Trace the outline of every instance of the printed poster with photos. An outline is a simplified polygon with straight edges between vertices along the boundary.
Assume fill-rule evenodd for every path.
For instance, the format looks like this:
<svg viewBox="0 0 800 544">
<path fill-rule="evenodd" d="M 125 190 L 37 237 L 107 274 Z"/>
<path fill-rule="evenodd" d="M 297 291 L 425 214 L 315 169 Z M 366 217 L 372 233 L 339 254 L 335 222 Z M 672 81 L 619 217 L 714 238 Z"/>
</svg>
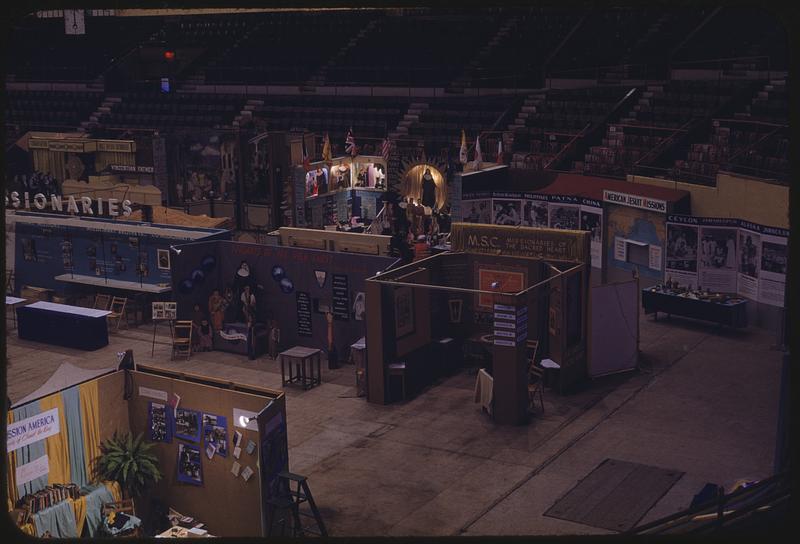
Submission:
<svg viewBox="0 0 800 544">
<path fill-rule="evenodd" d="M 728 293 L 737 293 L 737 260 L 736 245 L 738 234 L 738 228 L 711 227 L 701 226 L 699 236 L 700 264 L 698 282 L 701 287 L 713 292 Z"/>
<path fill-rule="evenodd" d="M 181 443 L 178 445 L 177 472 L 177 479 L 181 482 L 196 485 L 202 485 L 203 481 L 202 468 L 202 461 L 200 449 L 195 446 Z"/>
<path fill-rule="evenodd" d="M 557 203 L 549 203 L 549 227 L 557 229 L 578 230 L 579 226 L 580 206 L 576 205 L 568 205 Z"/>
<path fill-rule="evenodd" d="M 179 407 L 175 409 L 175 437 L 194 442 L 200 442 L 201 434 L 201 415 L 199 411 L 192 410 Z"/>
<path fill-rule="evenodd" d="M 759 289 L 758 300 L 766 304 L 780 307 L 784 307 L 784 296 L 788 257 L 788 231 L 781 229 L 765 228 L 761 236 L 761 262 L 758 289 Z M 785 234 L 787 236 L 777 236 L 772 233 Z"/>
<path fill-rule="evenodd" d="M 166 405 L 149 401 L 148 410 L 148 421 L 149 437 L 151 441 L 170 443 L 172 439 L 172 410 L 168 410 Z"/>
<path fill-rule="evenodd" d="M 228 449 L 227 421 L 225 417 L 207 413 L 203 413 L 203 427 L 204 443 L 207 448 L 213 448 L 213 455 L 218 455 L 226 458 Z"/>
<path fill-rule="evenodd" d="M 759 274 L 761 267 L 761 237 L 760 233 L 753 230 L 743 228 L 739 230 L 738 251 L 738 285 L 737 294 L 741 295 L 750 299 L 755 300 L 759 299 Z"/>
<path fill-rule="evenodd" d="M 590 243 L 591 265 L 594 268 L 602 268 L 602 210 L 598 202 L 598 206 L 580 206 L 580 229 L 586 231 L 590 232 Z"/>
<path fill-rule="evenodd" d="M 670 280 L 684 286 L 698 287 L 698 253 L 697 255 L 699 230 L 696 219 L 691 217 L 683 218 L 673 218 L 694 222 L 685 224 L 667 223 L 666 228 L 667 239 L 666 252 L 665 281 Z"/>
<path fill-rule="evenodd" d="M 169 320 L 177 320 L 177 302 L 152 302 L 152 321 Z"/>
<path fill-rule="evenodd" d="M 509 225 L 516 226 L 522 224 L 522 205 L 520 200 L 509 200 L 493 199 L 493 204 L 494 224 L 499 225 Z"/>
<path fill-rule="evenodd" d="M 547 228 L 549 223 L 548 202 L 545 200 L 527 200 L 523 206 L 523 225 L 531 227 Z"/>
<path fill-rule="evenodd" d="M 465 201 L 463 206 L 464 222 L 473 223 L 488 224 L 492 224 L 492 206 L 490 198 L 479 200 Z"/>
</svg>

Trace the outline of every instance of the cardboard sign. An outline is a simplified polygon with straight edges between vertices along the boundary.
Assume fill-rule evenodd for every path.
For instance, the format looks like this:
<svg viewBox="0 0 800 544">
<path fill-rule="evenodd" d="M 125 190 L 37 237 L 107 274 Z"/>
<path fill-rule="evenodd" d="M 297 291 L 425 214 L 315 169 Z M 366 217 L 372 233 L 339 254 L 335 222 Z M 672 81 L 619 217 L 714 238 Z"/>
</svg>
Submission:
<svg viewBox="0 0 800 544">
<path fill-rule="evenodd" d="M 18 466 L 16 468 L 16 484 L 19 486 L 45 475 L 49 474 L 49 459 L 47 455 L 43 455 L 35 460 L 24 465 Z"/>
</svg>

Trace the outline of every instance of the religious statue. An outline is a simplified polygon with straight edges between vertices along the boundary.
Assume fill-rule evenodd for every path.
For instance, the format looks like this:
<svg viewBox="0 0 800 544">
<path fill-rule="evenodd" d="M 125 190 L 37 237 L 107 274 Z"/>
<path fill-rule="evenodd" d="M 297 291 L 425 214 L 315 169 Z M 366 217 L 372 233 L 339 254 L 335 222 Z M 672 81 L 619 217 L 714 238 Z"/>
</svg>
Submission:
<svg viewBox="0 0 800 544">
<path fill-rule="evenodd" d="M 422 178 L 422 204 L 435 210 L 436 200 L 436 185 L 429 168 L 426 168 Z"/>
</svg>

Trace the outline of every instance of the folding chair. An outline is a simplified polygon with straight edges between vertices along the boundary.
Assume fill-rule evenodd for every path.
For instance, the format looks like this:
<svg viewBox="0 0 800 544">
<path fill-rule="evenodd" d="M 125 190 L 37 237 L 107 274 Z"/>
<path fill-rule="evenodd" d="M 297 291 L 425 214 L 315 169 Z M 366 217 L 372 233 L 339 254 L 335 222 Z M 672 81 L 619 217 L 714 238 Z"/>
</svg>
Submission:
<svg viewBox="0 0 800 544">
<path fill-rule="evenodd" d="M 128 514 L 126 515 L 137 517 L 136 514 L 133 499 L 127 499 L 117 502 L 103 504 L 101 511 L 103 519 L 111 512 Z M 132 529 L 116 535 L 119 538 L 141 538 L 142 536 L 141 526 L 138 526 Z"/>
<path fill-rule="evenodd" d="M 127 298 L 114 296 L 109 307 L 110 314 L 107 316 L 110 323 L 111 322 L 116 319 L 116 324 L 113 330 L 118 331 L 120 323 L 125 319 L 125 307 L 127 303 Z M 129 326 L 126 320 L 126 328 Z"/>
<path fill-rule="evenodd" d="M 538 393 L 538 395 L 543 414 L 544 413 L 543 396 L 544 378 L 544 370 L 536 365 L 536 355 L 538 347 L 538 341 L 534 340 L 529 340 L 526 344 L 526 354 L 528 362 L 528 388 L 529 410 L 535 411 L 535 400 Z"/>
<path fill-rule="evenodd" d="M 106 294 L 97 294 L 94 302 L 93 309 L 108 310 L 109 306 L 111 302 L 111 296 Z"/>
<path fill-rule="evenodd" d="M 184 355 L 187 360 L 190 358 L 192 349 L 192 331 L 193 325 L 191 320 L 180 320 L 175 322 L 173 329 L 172 344 L 172 360 L 178 355 Z"/>
</svg>

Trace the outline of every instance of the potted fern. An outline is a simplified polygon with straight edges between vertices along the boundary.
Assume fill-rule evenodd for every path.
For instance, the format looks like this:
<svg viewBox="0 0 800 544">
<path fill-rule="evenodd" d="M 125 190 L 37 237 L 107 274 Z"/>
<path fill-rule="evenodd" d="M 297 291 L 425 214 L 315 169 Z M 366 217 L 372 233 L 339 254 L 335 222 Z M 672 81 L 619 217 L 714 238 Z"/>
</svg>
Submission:
<svg viewBox="0 0 800 544">
<path fill-rule="evenodd" d="M 111 480 L 119 482 L 125 498 L 139 497 L 149 488 L 161 479 L 162 475 L 159 469 L 157 457 L 150 451 L 153 445 L 145 442 L 141 433 L 134 438 L 130 432 L 119 435 L 115 432 L 112 438 L 102 442 L 100 447 L 101 453 L 97 460 L 96 467 L 96 474 L 100 480 Z"/>
</svg>

